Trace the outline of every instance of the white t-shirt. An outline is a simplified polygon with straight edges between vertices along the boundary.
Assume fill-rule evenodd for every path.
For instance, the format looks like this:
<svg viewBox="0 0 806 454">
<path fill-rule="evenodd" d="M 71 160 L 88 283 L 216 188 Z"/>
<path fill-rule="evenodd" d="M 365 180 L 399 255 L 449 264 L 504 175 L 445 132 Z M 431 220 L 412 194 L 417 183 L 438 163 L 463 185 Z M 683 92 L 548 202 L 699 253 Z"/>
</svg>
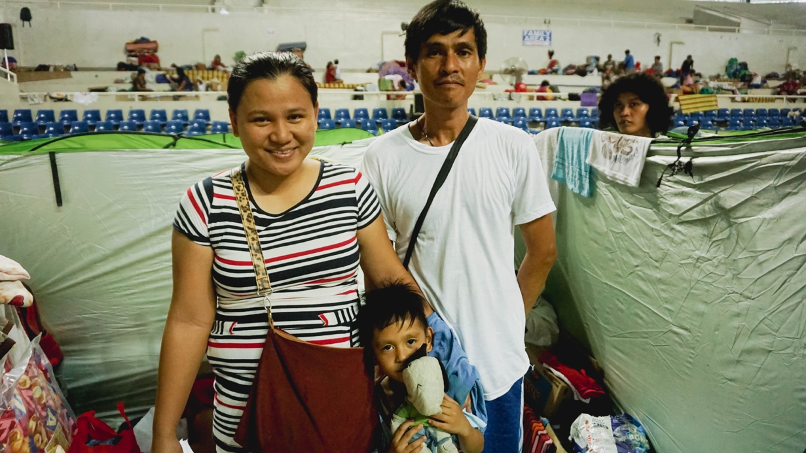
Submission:
<svg viewBox="0 0 806 454">
<path fill-rule="evenodd" d="M 529 364 L 524 345 L 525 316 L 523 302 L 513 268 L 514 256 L 514 228 L 556 210 L 549 193 L 540 158 L 533 142 L 527 134 L 510 126 L 481 118 L 466 140 L 445 182 L 432 203 L 416 242 L 409 269 L 428 299 L 457 334 L 471 362 L 479 370 L 486 401 L 502 396 L 527 370 Z M 364 172 L 378 194 L 389 235 L 400 258 L 404 258 L 415 222 L 423 208 L 438 173 L 452 145 L 433 147 L 416 142 L 406 127 L 401 127 L 378 138 L 368 149 L 364 159 Z"/>
</svg>

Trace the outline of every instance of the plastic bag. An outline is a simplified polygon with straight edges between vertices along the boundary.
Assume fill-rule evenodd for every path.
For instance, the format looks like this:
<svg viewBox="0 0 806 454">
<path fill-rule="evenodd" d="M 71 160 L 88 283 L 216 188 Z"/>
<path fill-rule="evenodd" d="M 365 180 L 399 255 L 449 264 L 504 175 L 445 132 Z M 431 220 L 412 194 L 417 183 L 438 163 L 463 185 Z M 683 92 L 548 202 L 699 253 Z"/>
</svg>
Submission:
<svg viewBox="0 0 806 454">
<path fill-rule="evenodd" d="M 624 414 L 613 416 L 596 417 L 583 413 L 571 424 L 569 439 L 574 442 L 574 449 L 578 452 L 605 453 L 644 453 L 649 451 L 649 443 L 644 430 L 640 423 L 628 414 Z"/>
<path fill-rule="evenodd" d="M 526 318 L 526 325 L 525 342 L 540 347 L 548 347 L 557 342 L 559 334 L 557 318 L 555 311 L 552 305 L 541 296 Z"/>
<path fill-rule="evenodd" d="M 131 423 L 125 413 L 123 402 L 118 402 L 117 407 L 127 426 L 118 433 L 103 421 L 95 417 L 95 411 L 86 412 L 79 417 L 77 422 L 75 436 L 69 450 L 72 453 L 89 453 L 93 452 L 106 453 L 139 453 L 140 451 Z"/>
<path fill-rule="evenodd" d="M 75 418 L 58 385 L 49 362 L 39 346 L 39 336 L 30 343 L 22 360 L 15 364 L 9 354 L 4 359 L 4 373 L 0 385 L 0 448 L 5 452 L 64 452 L 69 448 L 75 423 Z"/>
</svg>

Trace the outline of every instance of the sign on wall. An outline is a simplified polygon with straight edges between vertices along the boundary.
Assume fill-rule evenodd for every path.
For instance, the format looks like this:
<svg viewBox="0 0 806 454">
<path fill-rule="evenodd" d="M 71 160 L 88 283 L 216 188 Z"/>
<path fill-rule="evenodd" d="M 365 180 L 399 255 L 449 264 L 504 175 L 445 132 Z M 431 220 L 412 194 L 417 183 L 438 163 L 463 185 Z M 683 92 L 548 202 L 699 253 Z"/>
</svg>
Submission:
<svg viewBox="0 0 806 454">
<path fill-rule="evenodd" d="M 551 46 L 552 42 L 552 30 L 522 30 L 522 44 L 525 46 Z"/>
</svg>

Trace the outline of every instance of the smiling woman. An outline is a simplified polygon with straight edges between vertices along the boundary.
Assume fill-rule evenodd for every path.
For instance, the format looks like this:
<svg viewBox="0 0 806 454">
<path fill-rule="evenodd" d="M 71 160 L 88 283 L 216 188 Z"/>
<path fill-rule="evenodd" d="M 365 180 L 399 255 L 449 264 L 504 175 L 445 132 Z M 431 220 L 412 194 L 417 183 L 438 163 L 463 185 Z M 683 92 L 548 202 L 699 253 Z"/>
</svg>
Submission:
<svg viewBox="0 0 806 454">
<path fill-rule="evenodd" d="M 205 350 L 216 377 L 212 435 L 219 451 L 243 451 L 233 438 L 247 402 L 269 329 L 266 298 L 259 295 L 255 272 L 233 185 L 241 174 L 249 211 L 253 218 L 270 283 L 273 326 L 307 342 L 334 347 L 357 347 L 358 265 L 362 267 L 368 288 L 388 280 L 400 280 L 417 287 L 398 259 L 388 239 L 376 195 L 362 174 L 351 167 L 309 159 L 317 126 L 317 89 L 309 67 L 293 54 L 266 52 L 245 57 L 234 69 L 228 85 L 229 113 L 235 135 L 240 138 L 248 159 L 238 167 L 220 173 L 191 186 L 182 199 L 174 221 L 173 252 L 174 290 L 161 350 L 155 418 L 153 453 L 180 449 L 174 432 Z"/>
</svg>

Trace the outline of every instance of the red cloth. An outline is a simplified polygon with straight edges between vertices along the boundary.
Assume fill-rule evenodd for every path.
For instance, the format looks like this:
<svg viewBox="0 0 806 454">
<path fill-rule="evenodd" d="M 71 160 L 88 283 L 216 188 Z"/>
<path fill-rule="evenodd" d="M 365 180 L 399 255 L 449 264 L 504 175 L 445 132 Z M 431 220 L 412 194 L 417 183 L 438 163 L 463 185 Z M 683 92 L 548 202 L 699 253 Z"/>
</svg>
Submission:
<svg viewBox="0 0 806 454">
<path fill-rule="evenodd" d="M 332 83 L 336 81 L 336 70 L 335 66 L 331 66 L 330 68 L 326 70 L 326 74 L 325 75 L 326 79 L 326 83 Z"/>
<path fill-rule="evenodd" d="M 117 402 L 118 409 L 128 425 L 128 427 L 123 429 L 120 433 L 115 432 L 111 427 L 96 417 L 94 411 L 90 411 L 79 416 L 76 423 L 76 431 L 73 436 L 73 439 L 68 452 L 73 453 L 90 453 L 94 452 L 103 453 L 137 453 L 141 452 L 138 445 L 130 422 L 124 411 L 122 402 Z M 93 440 L 102 441 L 113 440 L 120 437 L 114 444 L 97 444 L 93 446 L 88 446 L 89 442 Z"/>
<path fill-rule="evenodd" d="M 160 62 L 159 57 L 155 54 L 142 54 L 138 56 L 138 65 L 142 65 L 146 63 L 155 63 L 159 64 Z"/>
<path fill-rule="evenodd" d="M 547 351 L 543 351 L 539 361 L 551 367 L 564 375 L 571 383 L 578 392 L 582 398 L 587 399 L 604 396 L 605 392 L 596 381 L 589 377 L 583 369 L 579 371 L 564 365 L 551 353 Z"/>
</svg>

